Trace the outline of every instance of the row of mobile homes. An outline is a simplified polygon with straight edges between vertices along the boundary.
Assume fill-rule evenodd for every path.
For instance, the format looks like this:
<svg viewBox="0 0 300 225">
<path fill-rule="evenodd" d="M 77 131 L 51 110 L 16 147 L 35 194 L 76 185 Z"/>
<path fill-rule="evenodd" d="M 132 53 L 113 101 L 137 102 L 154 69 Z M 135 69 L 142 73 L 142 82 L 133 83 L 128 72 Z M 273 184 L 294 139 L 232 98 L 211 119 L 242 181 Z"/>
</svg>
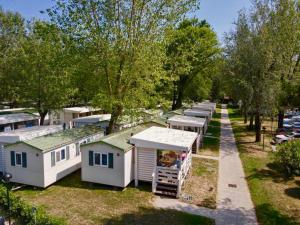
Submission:
<svg viewBox="0 0 300 225">
<path fill-rule="evenodd" d="M 195 153 L 197 153 L 198 148 L 199 149 L 203 142 L 203 134 L 206 132 L 207 128 L 207 120 L 203 118 L 192 117 L 188 116 L 177 115 L 168 119 L 167 122 L 168 123 L 170 128 L 172 129 L 176 129 L 194 132 L 196 132 L 198 135 L 196 146 L 193 146 L 192 152 Z"/>
<path fill-rule="evenodd" d="M 152 182 L 152 191 L 155 193 L 164 194 L 179 197 L 182 186 L 191 167 L 192 159 L 192 149 L 196 144 L 199 137 L 198 133 L 167 128 L 157 127 L 154 126 L 134 135 L 129 139 L 131 144 L 133 144 L 134 158 L 134 175 L 135 185 L 137 186 L 139 181 Z"/>
<path fill-rule="evenodd" d="M 93 125 L 101 127 L 104 131 L 106 130 L 109 125 L 109 122 L 111 118 L 111 114 L 101 114 L 99 115 L 93 115 L 84 117 L 80 117 L 75 119 L 73 119 L 73 127 L 77 128 L 89 125 Z"/>
<path fill-rule="evenodd" d="M 213 102 L 211 102 L 207 100 L 204 101 L 200 103 L 204 105 L 209 105 L 213 107 L 214 111 L 216 110 L 217 104 Z"/>
<path fill-rule="evenodd" d="M 15 113 L 11 114 L 8 114 L 0 115 L 0 132 L 4 132 L 12 130 L 14 130 L 27 127 L 37 126 L 39 125 L 40 117 L 29 113 Z"/>
<path fill-rule="evenodd" d="M 20 142 L 5 146 L 4 156 L 6 164 L 5 167 L 6 172 L 12 174 L 12 182 L 30 185 L 44 188 L 50 185 L 81 167 L 81 160 L 80 145 L 82 144 L 100 139 L 104 135 L 102 129 L 95 127 L 85 127 L 81 128 L 77 128 L 66 130 Z"/>
<path fill-rule="evenodd" d="M 19 129 L 0 133 L 0 172 L 4 174 L 5 168 L 5 163 L 6 165 L 4 154 L 4 146 L 8 144 L 12 144 L 15 143 L 32 139 L 37 137 L 42 136 L 60 131 L 64 128 L 60 125 L 53 126 L 55 125 L 52 126 L 37 126 Z"/>
</svg>

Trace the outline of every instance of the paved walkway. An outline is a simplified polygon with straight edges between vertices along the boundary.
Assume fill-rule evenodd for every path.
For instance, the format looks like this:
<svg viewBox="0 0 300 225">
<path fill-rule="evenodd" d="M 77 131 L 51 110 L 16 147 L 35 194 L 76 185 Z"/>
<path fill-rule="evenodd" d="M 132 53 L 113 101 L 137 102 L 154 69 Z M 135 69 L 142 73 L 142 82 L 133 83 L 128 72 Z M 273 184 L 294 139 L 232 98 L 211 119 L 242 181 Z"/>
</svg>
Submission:
<svg viewBox="0 0 300 225">
<path fill-rule="evenodd" d="M 219 215 L 216 219 L 216 225 L 254 225 L 258 224 L 257 221 L 254 208 L 245 177 L 242 165 L 237 148 L 234 136 L 228 115 L 228 111 L 225 105 L 222 105 L 221 116 L 221 135 L 220 148 L 219 171 L 217 198 L 217 210 Z"/>
<path fill-rule="evenodd" d="M 204 216 L 215 219 L 217 225 L 258 225 L 253 204 L 251 200 L 250 194 L 245 177 L 241 161 L 238 152 L 229 118 L 228 117 L 228 111 L 223 104 L 221 112 L 221 138 L 220 147 L 219 168 L 219 172 L 217 196 L 217 209 L 215 210 L 205 208 L 181 202 L 176 199 L 171 199 L 159 197 L 155 198 L 154 206 L 160 208 L 166 208 L 178 210 L 197 215 Z"/>
</svg>

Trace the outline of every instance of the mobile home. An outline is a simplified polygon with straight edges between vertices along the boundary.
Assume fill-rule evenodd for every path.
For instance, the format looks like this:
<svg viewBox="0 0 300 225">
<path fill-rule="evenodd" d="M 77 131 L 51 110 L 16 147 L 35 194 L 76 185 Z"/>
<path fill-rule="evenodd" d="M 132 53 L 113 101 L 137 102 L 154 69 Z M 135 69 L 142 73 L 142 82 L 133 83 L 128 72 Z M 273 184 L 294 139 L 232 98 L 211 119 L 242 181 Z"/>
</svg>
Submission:
<svg viewBox="0 0 300 225">
<path fill-rule="evenodd" d="M 81 177 L 83 181 L 119 187 L 123 188 L 127 186 L 134 178 L 134 157 L 133 146 L 129 143 L 129 139 L 132 135 L 142 131 L 148 128 L 153 125 L 160 126 L 166 126 L 166 124 L 161 124 L 151 121 L 151 122 L 140 125 L 133 128 L 125 129 L 121 131 L 105 136 L 98 141 L 85 144 L 81 146 L 82 152 L 82 160 Z"/>
<path fill-rule="evenodd" d="M 62 130 L 63 127 L 60 125 L 56 125 L 58 126 L 38 126 L 23 128 L 6 132 L 4 132 L 0 133 L 0 171 L 2 174 L 5 170 L 5 163 L 6 165 L 4 158 L 4 146 L 8 144 L 11 144 L 32 139 L 36 137 L 37 137 L 57 132 Z"/>
<path fill-rule="evenodd" d="M 77 128 L 66 130 L 43 136 L 5 146 L 5 150 L 4 152 L 6 164 L 6 172 L 12 174 L 12 182 L 30 185 L 44 188 L 50 185 L 81 167 L 80 144 L 100 139 L 103 135 L 102 129 L 95 127 L 85 127 L 81 128 Z"/>
<path fill-rule="evenodd" d="M 134 162 L 134 174 L 135 186 L 140 181 L 152 182 L 152 192 L 179 197 L 180 195 L 182 186 L 191 167 L 192 159 L 192 149 L 196 144 L 199 137 L 198 133 L 167 128 L 157 127 L 154 126 L 134 135 L 130 139 L 130 143 L 134 145 L 134 158 L 136 159 Z"/>
<path fill-rule="evenodd" d="M 207 121 L 208 124 L 211 118 L 211 113 L 209 111 L 205 111 L 193 109 L 186 109 L 188 110 L 184 110 L 184 115 L 187 116 L 192 116 L 194 117 L 205 118 Z"/>
<path fill-rule="evenodd" d="M 168 119 L 167 122 L 168 123 L 170 128 L 175 129 L 190 131 L 198 133 L 199 138 L 197 140 L 197 145 L 192 149 L 193 151 L 193 153 L 197 153 L 197 151 L 202 144 L 203 140 L 203 134 L 206 132 L 207 128 L 207 122 L 205 118 L 201 118 L 186 116 L 177 115 Z"/>
<path fill-rule="evenodd" d="M 37 116 L 32 114 L 26 113 L 15 113 L 11 114 L 8 114 L 0 115 L 0 132 L 4 132 L 12 130 L 14 130 L 26 127 L 38 126 L 39 124 L 40 117 Z"/>
<path fill-rule="evenodd" d="M 74 128 L 82 127 L 88 125 L 96 125 L 100 127 L 105 131 L 109 125 L 109 122 L 111 118 L 111 114 L 102 114 L 98 115 L 93 115 L 84 117 L 80 117 L 75 119 L 73 119 L 72 123 L 73 122 L 72 126 L 76 127 Z"/>
</svg>

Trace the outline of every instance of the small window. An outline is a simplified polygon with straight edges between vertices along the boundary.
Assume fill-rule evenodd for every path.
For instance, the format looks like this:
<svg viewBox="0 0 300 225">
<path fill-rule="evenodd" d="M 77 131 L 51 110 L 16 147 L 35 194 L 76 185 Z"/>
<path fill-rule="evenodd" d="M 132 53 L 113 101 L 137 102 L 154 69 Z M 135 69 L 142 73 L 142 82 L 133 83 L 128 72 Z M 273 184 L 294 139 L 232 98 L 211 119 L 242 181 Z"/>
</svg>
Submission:
<svg viewBox="0 0 300 225">
<path fill-rule="evenodd" d="M 61 159 L 61 155 L 60 151 L 57 151 L 56 154 L 56 162 L 59 162 Z"/>
<path fill-rule="evenodd" d="M 22 165 L 22 155 L 20 153 L 16 153 L 16 165 Z"/>
<path fill-rule="evenodd" d="M 99 153 L 95 153 L 95 165 L 100 165 L 101 164 L 100 157 L 101 159 L 101 154 Z"/>
<path fill-rule="evenodd" d="M 65 149 L 62 149 L 61 152 L 61 160 L 64 160 L 66 158 L 66 154 Z"/>
<path fill-rule="evenodd" d="M 102 154 L 101 157 L 101 165 L 103 166 L 107 166 L 108 164 L 108 155 L 106 154 Z"/>
</svg>

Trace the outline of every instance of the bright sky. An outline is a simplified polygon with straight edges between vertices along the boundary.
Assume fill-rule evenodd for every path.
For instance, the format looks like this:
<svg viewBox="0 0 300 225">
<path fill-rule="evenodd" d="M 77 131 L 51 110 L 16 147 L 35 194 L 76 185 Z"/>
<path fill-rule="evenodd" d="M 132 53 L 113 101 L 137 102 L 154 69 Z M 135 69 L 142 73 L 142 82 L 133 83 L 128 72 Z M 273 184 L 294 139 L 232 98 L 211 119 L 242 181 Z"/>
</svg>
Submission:
<svg viewBox="0 0 300 225">
<path fill-rule="evenodd" d="M 243 8 L 248 9 L 250 5 L 251 0 L 201 0 L 201 6 L 200 11 L 195 15 L 202 19 L 206 19 L 212 26 L 217 33 L 220 40 L 222 40 L 224 32 L 227 32 L 231 30 L 233 26 L 232 24 L 237 17 L 238 11 Z M 41 14 L 40 11 L 50 7 L 53 5 L 53 0 L 0 0 L 0 5 L 3 9 L 7 10 L 16 11 L 20 12 L 25 18 L 29 19 L 33 17 L 43 19 L 47 19 L 47 16 L 45 14 Z"/>
</svg>

